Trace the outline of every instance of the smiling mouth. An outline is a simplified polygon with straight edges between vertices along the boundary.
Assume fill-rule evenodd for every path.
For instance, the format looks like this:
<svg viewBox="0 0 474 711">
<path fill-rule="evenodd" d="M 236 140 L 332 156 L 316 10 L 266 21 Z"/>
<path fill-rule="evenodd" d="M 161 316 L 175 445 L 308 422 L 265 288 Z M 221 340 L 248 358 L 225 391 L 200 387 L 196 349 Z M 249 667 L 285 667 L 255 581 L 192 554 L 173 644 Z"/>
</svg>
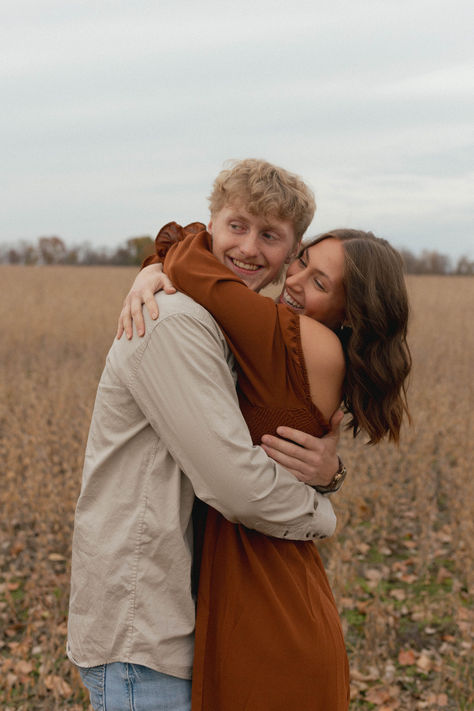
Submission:
<svg viewBox="0 0 474 711">
<path fill-rule="evenodd" d="M 303 305 L 302 305 L 289 295 L 288 291 L 285 289 L 282 294 L 280 298 L 281 303 L 283 303 L 289 306 L 294 309 L 301 310 L 305 309 Z"/>
<path fill-rule="evenodd" d="M 239 270 L 247 272 L 255 272 L 261 269 L 263 267 L 260 265 L 258 265 L 244 262 L 231 257 L 228 257 L 234 266 Z"/>
</svg>

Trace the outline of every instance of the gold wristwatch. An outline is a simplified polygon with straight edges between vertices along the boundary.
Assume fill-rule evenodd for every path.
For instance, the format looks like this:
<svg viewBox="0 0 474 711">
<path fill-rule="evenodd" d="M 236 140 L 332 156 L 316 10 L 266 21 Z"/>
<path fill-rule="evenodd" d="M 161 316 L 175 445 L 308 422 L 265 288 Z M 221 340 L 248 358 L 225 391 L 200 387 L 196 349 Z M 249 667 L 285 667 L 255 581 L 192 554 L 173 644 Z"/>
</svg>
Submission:
<svg viewBox="0 0 474 711">
<path fill-rule="evenodd" d="M 339 467 L 337 471 L 333 477 L 330 483 L 326 486 L 320 486 L 318 485 L 314 487 L 317 491 L 324 494 L 329 493 L 336 492 L 342 485 L 347 474 L 347 470 L 340 457 L 338 456 Z"/>
</svg>

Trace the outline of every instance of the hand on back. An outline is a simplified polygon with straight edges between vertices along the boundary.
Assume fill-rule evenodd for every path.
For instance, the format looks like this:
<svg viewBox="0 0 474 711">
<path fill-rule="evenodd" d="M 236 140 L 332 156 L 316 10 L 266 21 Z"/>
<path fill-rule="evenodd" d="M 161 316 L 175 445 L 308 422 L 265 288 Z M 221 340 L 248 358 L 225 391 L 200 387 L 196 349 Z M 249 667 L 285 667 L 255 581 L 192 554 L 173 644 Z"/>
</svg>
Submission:
<svg viewBox="0 0 474 711">
<path fill-rule="evenodd" d="M 337 454 L 337 449 L 340 432 L 339 432 L 343 414 L 341 410 L 337 410 L 333 415 L 330 421 L 330 431 L 321 439 L 292 428 L 280 427 L 276 430 L 279 436 L 264 435 L 262 439 L 262 447 L 269 456 L 290 471 L 296 478 L 305 483 L 314 486 L 328 486 L 331 482 L 339 467 L 339 460 Z"/>
<path fill-rule="evenodd" d="M 137 334 L 142 337 L 145 332 L 145 325 L 141 306 L 145 305 L 152 319 L 158 319 L 159 311 L 154 294 L 161 290 L 169 294 L 175 293 L 176 290 L 167 276 L 163 273 L 161 264 L 151 264 L 140 271 L 124 301 L 123 307 L 119 317 L 116 338 L 120 339 L 124 331 L 129 341 L 133 336 L 133 323 L 135 323 Z"/>
</svg>

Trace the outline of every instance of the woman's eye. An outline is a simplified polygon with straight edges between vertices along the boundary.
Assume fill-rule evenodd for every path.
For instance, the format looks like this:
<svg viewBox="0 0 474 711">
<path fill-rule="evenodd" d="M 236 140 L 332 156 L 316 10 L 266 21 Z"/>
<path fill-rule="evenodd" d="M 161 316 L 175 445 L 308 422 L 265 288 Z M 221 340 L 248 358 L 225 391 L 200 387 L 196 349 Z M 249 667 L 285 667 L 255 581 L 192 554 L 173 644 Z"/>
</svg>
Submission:
<svg viewBox="0 0 474 711">
<path fill-rule="evenodd" d="M 301 256 L 297 258 L 297 262 L 304 268 L 306 268 L 306 264 L 303 257 Z"/>
<path fill-rule="evenodd" d="M 315 284 L 319 289 L 325 291 L 324 286 L 321 281 L 317 280 L 319 279 L 314 279 L 314 282 Z"/>
</svg>

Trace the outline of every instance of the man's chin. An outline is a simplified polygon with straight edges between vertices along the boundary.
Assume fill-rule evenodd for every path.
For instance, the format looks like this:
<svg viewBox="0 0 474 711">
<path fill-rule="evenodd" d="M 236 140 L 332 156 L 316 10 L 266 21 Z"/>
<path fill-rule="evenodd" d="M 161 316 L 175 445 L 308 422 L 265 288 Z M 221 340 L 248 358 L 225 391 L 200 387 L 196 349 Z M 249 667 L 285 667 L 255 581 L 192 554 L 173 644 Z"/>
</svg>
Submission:
<svg viewBox="0 0 474 711">
<path fill-rule="evenodd" d="M 259 273 L 252 277 L 245 277 L 239 274 L 237 275 L 246 285 L 250 289 L 256 292 L 258 292 L 267 286 L 272 283 L 272 277 L 267 274 Z"/>
<path fill-rule="evenodd" d="M 226 260 L 226 265 L 239 279 L 245 283 L 247 287 L 254 291 L 258 291 L 272 281 L 272 277 L 268 275 L 267 269 L 263 268 L 246 274 L 242 272 L 244 271 L 235 266 L 231 260 Z"/>
<path fill-rule="evenodd" d="M 264 286 L 265 285 L 259 282 L 261 281 L 252 280 L 248 280 L 241 277 L 240 277 L 247 287 L 253 291 L 257 292 L 261 290 Z"/>
</svg>

